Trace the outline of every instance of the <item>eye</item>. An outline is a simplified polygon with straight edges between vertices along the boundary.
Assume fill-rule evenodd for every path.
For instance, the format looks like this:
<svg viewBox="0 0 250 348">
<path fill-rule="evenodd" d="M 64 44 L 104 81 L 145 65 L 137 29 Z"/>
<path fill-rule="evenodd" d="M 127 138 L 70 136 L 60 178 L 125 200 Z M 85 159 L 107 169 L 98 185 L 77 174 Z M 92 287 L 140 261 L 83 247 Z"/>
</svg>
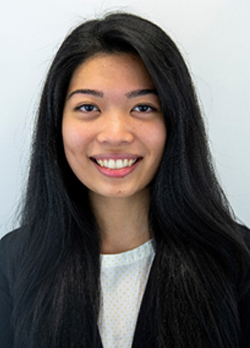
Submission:
<svg viewBox="0 0 250 348">
<path fill-rule="evenodd" d="M 79 110 L 83 112 L 88 113 L 95 111 L 99 111 L 98 107 L 94 106 L 96 105 L 90 104 L 83 104 L 75 108 L 76 111 Z"/>
<path fill-rule="evenodd" d="M 143 113 L 152 112 L 150 111 L 154 111 L 158 110 L 156 108 L 146 104 L 140 104 L 142 105 L 138 105 L 132 109 L 134 110 L 132 111 L 138 111 Z"/>
</svg>

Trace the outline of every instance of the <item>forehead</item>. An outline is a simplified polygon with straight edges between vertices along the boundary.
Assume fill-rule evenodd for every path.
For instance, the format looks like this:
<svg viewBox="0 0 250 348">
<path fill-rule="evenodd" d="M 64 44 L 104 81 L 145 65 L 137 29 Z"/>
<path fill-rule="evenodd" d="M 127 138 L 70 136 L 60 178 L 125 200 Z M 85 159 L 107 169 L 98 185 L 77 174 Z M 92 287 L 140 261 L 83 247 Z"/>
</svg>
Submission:
<svg viewBox="0 0 250 348">
<path fill-rule="evenodd" d="M 120 87 L 129 88 L 153 88 L 154 86 L 153 80 L 140 57 L 131 54 L 119 53 L 112 54 L 100 54 L 88 59 L 77 67 L 74 72 L 70 81 L 68 89 L 68 93 L 77 88 L 98 88 L 102 87 L 106 89 L 116 86 L 116 88 Z"/>
</svg>

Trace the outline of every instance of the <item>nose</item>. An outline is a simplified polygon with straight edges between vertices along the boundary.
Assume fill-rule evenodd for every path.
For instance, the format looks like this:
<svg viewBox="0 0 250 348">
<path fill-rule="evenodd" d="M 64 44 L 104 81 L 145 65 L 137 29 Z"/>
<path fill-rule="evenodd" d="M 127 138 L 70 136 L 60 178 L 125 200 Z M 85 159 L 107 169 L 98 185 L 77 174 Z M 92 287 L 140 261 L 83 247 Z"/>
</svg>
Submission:
<svg viewBox="0 0 250 348">
<path fill-rule="evenodd" d="M 122 112 L 113 111 L 107 114 L 102 118 L 99 132 L 98 131 L 97 139 L 99 143 L 105 144 L 113 146 L 118 146 L 128 144 L 133 142 L 134 138 L 133 129 L 130 115 Z"/>
</svg>

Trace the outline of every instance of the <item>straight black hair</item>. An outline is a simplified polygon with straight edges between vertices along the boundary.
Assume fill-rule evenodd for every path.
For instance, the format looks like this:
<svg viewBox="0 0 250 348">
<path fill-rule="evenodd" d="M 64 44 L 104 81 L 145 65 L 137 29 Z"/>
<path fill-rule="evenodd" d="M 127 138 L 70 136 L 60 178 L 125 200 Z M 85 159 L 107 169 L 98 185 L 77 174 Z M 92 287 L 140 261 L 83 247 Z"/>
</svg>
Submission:
<svg viewBox="0 0 250 348">
<path fill-rule="evenodd" d="M 14 306 L 15 348 L 51 348 L 96 347 L 98 334 L 96 326 L 99 308 L 100 286 L 100 238 L 98 225 L 89 203 L 88 192 L 71 171 L 64 154 L 62 134 L 62 117 L 65 98 L 70 79 L 75 69 L 87 59 L 98 54 L 128 53 L 140 56 L 153 79 L 160 99 L 168 134 L 167 144 L 159 170 L 150 187 L 149 223 L 156 242 L 156 255 L 152 269 L 153 284 L 151 300 L 155 309 L 151 314 L 160 347 L 191 348 L 240 348 L 240 322 L 237 303 L 248 287 L 249 267 L 249 255 L 238 227 L 233 218 L 227 200 L 215 177 L 200 110 L 190 76 L 184 61 L 175 44 L 159 27 L 148 21 L 132 14 L 118 13 L 106 16 L 102 19 L 87 21 L 75 29 L 62 43 L 48 73 L 42 95 L 34 138 L 27 192 L 22 215 L 22 229 L 26 235 L 13 295 Z"/>
</svg>

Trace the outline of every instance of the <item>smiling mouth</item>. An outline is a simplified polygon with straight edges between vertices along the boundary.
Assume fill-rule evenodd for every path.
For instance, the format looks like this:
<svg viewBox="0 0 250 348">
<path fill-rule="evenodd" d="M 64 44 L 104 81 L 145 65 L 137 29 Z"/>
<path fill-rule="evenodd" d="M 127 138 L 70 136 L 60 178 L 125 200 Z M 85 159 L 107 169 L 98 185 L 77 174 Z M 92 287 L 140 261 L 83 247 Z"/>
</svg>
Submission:
<svg viewBox="0 0 250 348">
<path fill-rule="evenodd" d="M 139 161 L 142 158 L 130 159 L 101 159 L 103 160 L 99 159 L 91 158 L 93 161 L 101 167 L 103 167 L 109 169 L 121 169 L 125 168 L 130 167 Z"/>
</svg>

